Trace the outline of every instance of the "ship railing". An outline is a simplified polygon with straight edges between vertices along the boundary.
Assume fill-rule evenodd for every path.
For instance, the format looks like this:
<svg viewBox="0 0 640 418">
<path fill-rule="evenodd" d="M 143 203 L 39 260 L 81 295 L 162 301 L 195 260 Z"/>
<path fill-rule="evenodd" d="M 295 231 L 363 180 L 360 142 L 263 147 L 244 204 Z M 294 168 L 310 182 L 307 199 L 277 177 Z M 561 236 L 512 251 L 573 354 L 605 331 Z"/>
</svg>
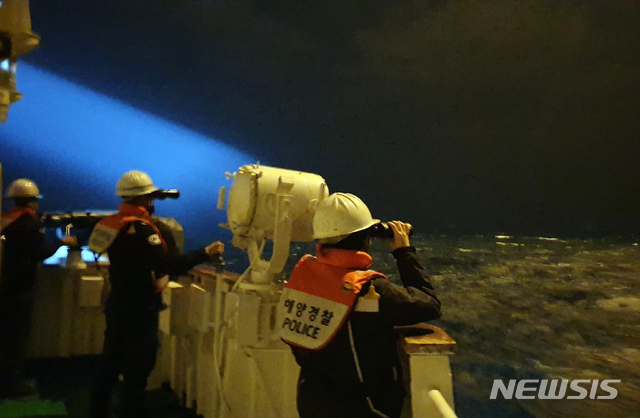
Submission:
<svg viewBox="0 0 640 418">
<path fill-rule="evenodd" d="M 276 345 L 262 347 L 254 344 L 252 349 L 243 341 L 256 334 L 260 324 L 249 322 L 260 316 L 260 309 L 252 292 L 237 294 L 230 292 L 237 278 L 207 266 L 200 266 L 190 271 L 193 276 L 180 284 L 172 284 L 164 291 L 165 303 L 171 307 L 161 313 L 160 324 L 164 336 L 157 369 L 150 379 L 150 387 L 170 380 L 170 385 L 186 402 L 186 406 L 196 409 L 196 413 L 208 418 L 254 417 L 287 418 L 297 416 L 295 405 L 298 367 L 288 347 Z M 407 388 L 411 395 L 411 406 L 401 416 L 422 417 L 455 417 L 449 356 L 455 352 L 456 342 L 440 328 L 425 323 L 397 328 L 400 357 Z M 238 317 L 244 320 L 243 328 L 239 327 Z M 269 306 L 261 311 L 272 312 Z M 235 375 L 246 379 L 232 379 Z"/>
<path fill-rule="evenodd" d="M 404 327 L 396 327 L 404 376 L 408 376 L 407 386 L 411 395 L 411 417 L 434 417 L 441 416 L 447 418 L 455 418 L 451 370 L 449 356 L 455 354 L 456 342 L 440 328 L 430 324 L 421 323 Z"/>
</svg>

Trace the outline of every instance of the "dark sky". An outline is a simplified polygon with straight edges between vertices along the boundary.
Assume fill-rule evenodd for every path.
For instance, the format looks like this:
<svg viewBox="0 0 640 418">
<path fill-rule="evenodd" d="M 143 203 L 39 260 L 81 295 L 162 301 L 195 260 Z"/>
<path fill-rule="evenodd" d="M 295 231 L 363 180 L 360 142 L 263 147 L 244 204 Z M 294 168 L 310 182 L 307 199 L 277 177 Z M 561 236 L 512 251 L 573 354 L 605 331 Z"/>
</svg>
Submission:
<svg viewBox="0 0 640 418">
<path fill-rule="evenodd" d="M 597 231 L 640 232 L 640 3 L 629 1 L 413 1 L 289 1 L 31 0 L 32 26 L 42 37 L 41 45 L 23 61 L 170 121 L 227 142 L 277 166 L 318 173 L 326 179 L 331 191 L 349 191 L 363 198 L 378 218 L 411 220 L 421 231 L 454 230 L 462 232 L 569 233 Z"/>
</svg>

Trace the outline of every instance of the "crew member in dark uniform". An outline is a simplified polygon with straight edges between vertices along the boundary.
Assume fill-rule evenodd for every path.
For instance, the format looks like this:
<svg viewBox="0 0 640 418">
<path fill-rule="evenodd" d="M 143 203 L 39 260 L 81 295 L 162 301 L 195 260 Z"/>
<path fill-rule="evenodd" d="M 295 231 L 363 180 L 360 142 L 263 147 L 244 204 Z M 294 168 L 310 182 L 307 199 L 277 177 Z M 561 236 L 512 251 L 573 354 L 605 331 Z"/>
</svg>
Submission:
<svg viewBox="0 0 640 418">
<path fill-rule="evenodd" d="M 298 384 L 297 407 L 301 418 L 399 417 L 406 393 L 403 385 L 393 326 L 409 325 L 440 318 L 440 303 L 425 271 L 416 256 L 416 249 L 409 244 L 410 225 L 399 221 L 387 222 L 395 237 L 389 243 L 398 268 L 403 286 L 393 284 L 382 274 L 369 269 L 373 260 L 367 253 L 372 231 L 381 221 L 372 218 L 367 206 L 353 194 L 335 193 L 319 203 L 313 222 L 314 238 L 320 239 L 315 257 L 308 255 L 302 258 L 295 267 L 278 306 L 283 319 L 280 332 L 282 339 L 290 345 L 297 362 L 301 367 Z"/>
<path fill-rule="evenodd" d="M 99 254 L 107 252 L 110 262 L 110 276 L 111 292 L 106 303 L 105 312 L 107 324 L 104 346 L 103 361 L 91 402 L 91 417 L 109 417 L 111 395 L 120 373 L 124 379 L 122 390 L 121 417 L 144 417 L 145 389 L 148 377 L 155 366 L 158 343 L 158 314 L 163 307 L 159 279 L 166 275 L 181 275 L 197 264 L 219 257 L 224 252 L 224 243 L 217 241 L 202 250 L 185 254 L 169 251 L 164 238 L 151 218 L 155 199 L 167 197 L 167 192 L 154 186 L 151 179 L 146 173 L 134 170 L 124 174 L 117 185 L 117 193 L 123 200 L 118 213 L 100 221 L 92 232 L 89 243 L 91 250 Z"/>
<path fill-rule="evenodd" d="M 36 184 L 28 179 L 18 179 L 9 186 L 6 192 L 6 197 L 13 198 L 14 204 L 12 210 L 2 215 L 2 267 L 0 279 L 0 398 L 22 397 L 32 394 L 32 389 L 22 381 L 23 367 L 32 318 L 36 278 L 38 263 L 54 254 L 61 245 L 77 245 L 77 239 L 73 236 L 66 236 L 56 243 L 46 244 L 38 214 L 40 194 Z"/>
</svg>

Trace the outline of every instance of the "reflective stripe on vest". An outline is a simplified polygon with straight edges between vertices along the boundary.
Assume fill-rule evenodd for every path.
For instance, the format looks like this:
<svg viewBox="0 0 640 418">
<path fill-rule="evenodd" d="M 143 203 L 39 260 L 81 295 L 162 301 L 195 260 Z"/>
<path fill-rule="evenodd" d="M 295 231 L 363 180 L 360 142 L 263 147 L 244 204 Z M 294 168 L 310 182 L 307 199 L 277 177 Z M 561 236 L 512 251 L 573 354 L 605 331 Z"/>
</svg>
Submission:
<svg viewBox="0 0 640 418">
<path fill-rule="evenodd" d="M 141 222 L 152 227 L 159 239 L 165 251 L 167 251 L 167 245 L 158 229 L 146 213 L 146 217 L 128 215 L 131 211 L 136 211 L 136 207 L 125 204 L 121 204 L 120 211 L 125 213 L 118 213 L 107 217 L 98 222 L 93 229 L 89 239 L 89 247 L 94 253 L 101 254 L 105 253 L 113 243 L 122 229 L 133 222 Z M 153 277 L 153 284 L 156 289 L 156 293 L 161 293 L 168 284 L 168 278 L 163 285 L 164 276 L 159 279 L 155 279 L 155 273 L 152 273 Z"/>
<path fill-rule="evenodd" d="M 333 266 L 328 264 L 321 263 L 313 257 L 307 255 L 300 260 L 294 269 L 283 293 L 278 306 L 279 322 L 280 326 L 279 333 L 282 340 L 290 344 L 313 350 L 319 350 L 328 344 L 342 327 L 351 311 L 363 285 L 375 277 L 385 277 L 380 273 L 370 270 L 365 271 Z"/>
<path fill-rule="evenodd" d="M 122 229 L 127 225 L 133 222 L 138 221 L 148 225 L 152 227 L 160 239 L 163 246 L 166 250 L 167 246 L 158 229 L 151 221 L 142 217 L 126 215 L 119 213 L 107 217 L 98 222 L 95 226 L 89 238 L 89 247 L 94 253 L 101 254 L 105 253 L 111 246 Z"/>
</svg>

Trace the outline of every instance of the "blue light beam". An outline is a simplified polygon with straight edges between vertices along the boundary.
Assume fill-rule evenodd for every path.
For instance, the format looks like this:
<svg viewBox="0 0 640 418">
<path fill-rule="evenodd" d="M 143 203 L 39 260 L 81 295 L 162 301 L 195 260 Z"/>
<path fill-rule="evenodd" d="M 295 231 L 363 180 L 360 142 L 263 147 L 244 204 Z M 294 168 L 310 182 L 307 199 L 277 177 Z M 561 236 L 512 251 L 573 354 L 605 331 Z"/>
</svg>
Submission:
<svg viewBox="0 0 640 418">
<path fill-rule="evenodd" d="M 157 215 L 175 217 L 185 227 L 186 248 L 202 247 L 223 233 L 217 224 L 226 220 L 225 213 L 216 209 L 219 186 L 229 186 L 230 182 L 225 180 L 225 171 L 233 172 L 242 165 L 255 162 L 257 158 L 206 136 L 175 125 L 116 100 L 101 95 L 22 62 L 19 66 L 18 84 L 25 97 L 11 107 L 8 121 L 0 127 L 0 160 L 3 164 L 5 183 L 19 177 L 29 177 L 37 183 L 44 197 L 42 210 L 84 210 L 89 209 L 116 210 L 120 200 L 115 195 L 115 184 L 124 172 L 134 169 L 147 171 L 159 188 L 179 188 L 182 197 L 176 201 L 168 200 L 156 202 Z"/>
</svg>

